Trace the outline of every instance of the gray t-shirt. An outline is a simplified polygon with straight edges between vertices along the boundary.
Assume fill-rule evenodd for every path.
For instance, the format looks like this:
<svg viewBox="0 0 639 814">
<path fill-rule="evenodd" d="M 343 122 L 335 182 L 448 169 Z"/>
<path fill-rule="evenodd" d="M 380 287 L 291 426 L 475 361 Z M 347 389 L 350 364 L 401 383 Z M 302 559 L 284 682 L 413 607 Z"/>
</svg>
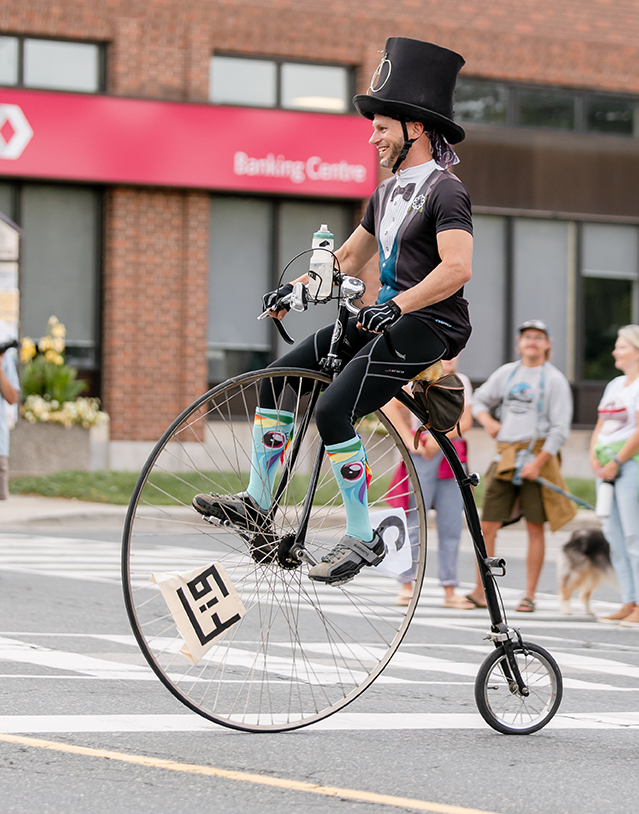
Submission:
<svg viewBox="0 0 639 814">
<path fill-rule="evenodd" d="M 556 454 L 568 438 L 572 417 L 572 395 L 568 381 L 558 369 L 548 362 L 537 367 L 526 367 L 520 362 L 513 362 L 498 368 L 475 393 L 473 399 L 473 413 L 476 417 L 482 411 L 492 412 L 501 405 L 499 418 L 502 425 L 496 440 L 508 443 L 528 441 L 534 437 L 545 439 L 543 449 L 552 455 Z"/>
</svg>

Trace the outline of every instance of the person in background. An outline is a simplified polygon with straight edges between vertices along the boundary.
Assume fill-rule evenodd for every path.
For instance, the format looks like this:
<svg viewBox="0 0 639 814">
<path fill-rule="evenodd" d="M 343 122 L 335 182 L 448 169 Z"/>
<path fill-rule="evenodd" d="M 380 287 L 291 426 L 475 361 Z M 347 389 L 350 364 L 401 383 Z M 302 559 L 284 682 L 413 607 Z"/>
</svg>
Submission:
<svg viewBox="0 0 639 814">
<path fill-rule="evenodd" d="M 598 480 L 598 490 L 604 481 L 613 481 L 613 497 L 609 516 L 602 518 L 602 531 L 610 545 L 611 561 L 619 582 L 623 603 L 621 609 L 597 620 L 603 623 L 639 628 L 639 344 L 639 325 L 627 325 L 619 330 L 613 354 L 616 367 L 625 374 L 612 380 L 607 386 L 598 408 L 598 420 L 591 439 L 590 463 Z"/>
<path fill-rule="evenodd" d="M 19 382 L 16 364 L 16 353 L 13 348 L 0 355 L 0 500 L 7 500 L 9 495 L 8 486 L 8 471 L 9 439 L 10 431 L 7 406 L 16 404 L 19 397 Z"/>
<path fill-rule="evenodd" d="M 535 595 L 545 558 L 544 522 L 548 520 L 554 532 L 575 516 L 576 509 L 569 499 L 536 483 L 540 476 L 562 488 L 566 488 L 560 470 L 559 450 L 569 436 L 572 416 L 572 396 L 568 380 L 549 360 L 552 345 L 548 327 L 544 321 L 532 319 L 521 324 L 518 329 L 518 348 L 520 360 L 500 366 L 474 394 L 473 411 L 475 418 L 497 442 L 497 453 L 487 472 L 482 515 L 482 529 L 488 556 L 494 556 L 496 535 L 501 526 L 523 515 L 527 521 L 528 543 L 525 595 L 514 610 L 521 612 L 535 611 Z M 480 608 L 485 606 L 483 588 L 478 580 L 477 587 L 466 597 Z"/>
<path fill-rule="evenodd" d="M 394 399 L 382 409 L 395 426 L 410 453 L 417 472 L 424 499 L 425 510 L 435 509 L 438 535 L 438 573 L 440 584 L 444 589 L 444 608 L 472 610 L 476 605 L 463 597 L 455 594 L 457 583 L 457 560 L 462 527 L 463 504 L 460 490 L 450 468 L 434 438 L 427 432 L 421 434 L 418 450 L 414 452 L 414 436 L 420 422 L 399 402 Z M 408 605 L 412 596 L 416 570 L 416 559 L 414 555 L 412 568 L 399 577 L 401 589 L 396 601 L 397 605 Z M 464 374 L 458 374 L 464 383 L 465 391 L 465 408 L 459 425 L 463 435 L 472 425 L 472 385 Z M 463 464 L 467 459 L 466 440 L 460 438 L 455 428 L 449 435 Z M 414 553 L 418 546 L 418 531 L 414 523 L 408 521 L 409 535 Z M 443 375 L 456 372 L 457 358 L 443 362 Z M 407 510 L 415 510 L 414 503 Z"/>
</svg>

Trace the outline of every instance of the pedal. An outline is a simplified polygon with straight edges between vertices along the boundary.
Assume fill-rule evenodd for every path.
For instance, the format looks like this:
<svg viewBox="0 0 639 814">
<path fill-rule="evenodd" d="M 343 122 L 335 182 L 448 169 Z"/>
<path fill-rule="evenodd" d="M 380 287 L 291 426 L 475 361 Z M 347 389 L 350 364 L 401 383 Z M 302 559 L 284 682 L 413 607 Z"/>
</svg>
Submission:
<svg viewBox="0 0 639 814">
<path fill-rule="evenodd" d="M 231 525 L 230 520 L 222 520 L 218 518 L 213 515 L 201 515 L 202 519 L 206 522 L 217 527 L 227 527 Z"/>
</svg>

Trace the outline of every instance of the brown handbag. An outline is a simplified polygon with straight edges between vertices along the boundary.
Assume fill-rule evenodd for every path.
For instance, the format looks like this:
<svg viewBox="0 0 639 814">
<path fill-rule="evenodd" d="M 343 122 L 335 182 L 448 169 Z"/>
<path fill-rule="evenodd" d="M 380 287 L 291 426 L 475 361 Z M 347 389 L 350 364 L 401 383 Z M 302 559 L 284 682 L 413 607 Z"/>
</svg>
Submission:
<svg viewBox="0 0 639 814">
<path fill-rule="evenodd" d="M 459 434 L 461 436 L 459 425 L 464 409 L 465 401 L 465 390 L 463 382 L 456 374 L 452 373 L 443 376 L 434 382 L 422 381 L 414 381 L 412 385 L 413 396 L 418 404 L 427 416 L 427 420 L 420 427 L 415 434 L 414 440 L 415 450 L 419 445 L 419 437 L 422 431 L 433 429 L 440 432 L 448 433 L 456 427 Z"/>
</svg>

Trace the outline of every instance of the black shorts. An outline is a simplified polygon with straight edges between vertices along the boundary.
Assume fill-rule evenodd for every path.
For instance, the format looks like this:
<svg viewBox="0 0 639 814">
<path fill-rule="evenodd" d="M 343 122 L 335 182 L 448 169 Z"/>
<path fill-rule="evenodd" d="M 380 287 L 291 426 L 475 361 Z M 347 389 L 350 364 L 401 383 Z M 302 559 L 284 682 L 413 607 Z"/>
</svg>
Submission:
<svg viewBox="0 0 639 814">
<path fill-rule="evenodd" d="M 344 367 L 319 399 L 316 410 L 316 423 L 324 443 L 330 445 L 349 440 L 355 435 L 353 421 L 375 411 L 392 399 L 405 384 L 426 368 L 446 355 L 448 349 L 444 343 L 426 323 L 408 314 L 402 316 L 389 330 L 396 350 L 405 355 L 406 359 L 399 359 L 390 353 L 383 335 L 368 332 L 356 327 L 358 318 L 354 317 L 347 322 L 343 353 Z M 304 340 L 300 345 L 276 361 L 271 367 L 295 367 L 319 371 L 321 360 L 327 355 L 334 326 L 330 325 Z M 260 395 L 260 406 L 274 408 L 277 395 L 271 387 L 263 386 Z"/>
</svg>

